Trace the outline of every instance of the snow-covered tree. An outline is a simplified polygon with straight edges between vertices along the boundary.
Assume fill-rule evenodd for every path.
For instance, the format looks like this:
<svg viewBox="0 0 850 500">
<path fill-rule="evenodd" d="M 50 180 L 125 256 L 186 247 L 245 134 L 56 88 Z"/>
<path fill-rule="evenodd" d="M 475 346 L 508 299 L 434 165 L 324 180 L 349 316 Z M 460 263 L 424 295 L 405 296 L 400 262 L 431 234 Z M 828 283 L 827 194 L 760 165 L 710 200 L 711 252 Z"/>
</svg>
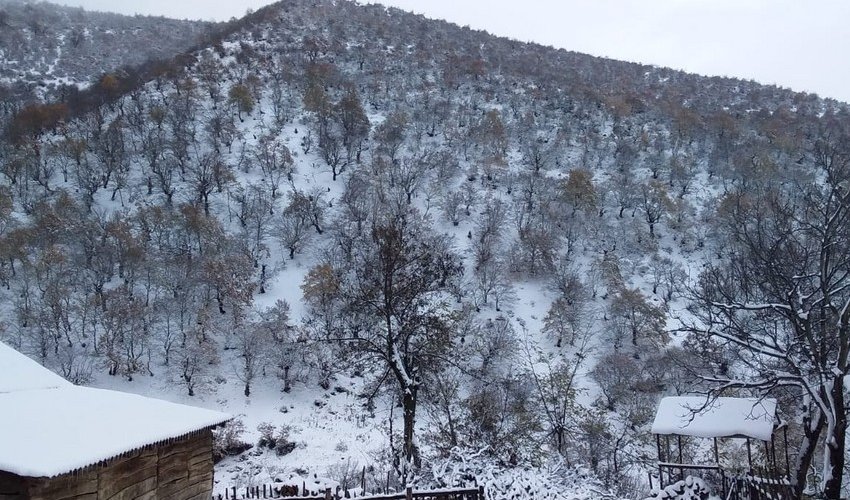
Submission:
<svg viewBox="0 0 850 500">
<path fill-rule="evenodd" d="M 402 472 L 407 479 L 420 464 L 420 454 L 415 432 L 420 390 L 426 373 L 444 362 L 453 343 L 452 317 L 445 298 L 451 281 L 459 277 L 460 265 L 444 238 L 434 234 L 424 219 L 415 210 L 407 213 L 381 216 L 372 222 L 368 236 L 357 242 L 352 250 L 351 260 L 335 272 L 340 279 L 337 292 L 351 318 L 359 319 L 334 340 L 345 342 L 361 355 L 382 367 L 381 381 L 393 381 L 401 399 L 404 425 L 403 429 Z"/>
<path fill-rule="evenodd" d="M 840 498 L 844 475 L 847 420 L 846 377 L 850 367 L 850 156 L 847 139 L 820 139 L 811 148 L 817 176 L 815 182 L 784 187 L 779 186 L 760 192 L 737 192 L 723 205 L 727 246 L 720 260 L 711 264 L 700 276 L 698 288 L 694 292 L 694 319 L 684 319 L 684 331 L 734 347 L 732 352 L 740 367 L 734 373 L 707 377 L 718 384 L 718 391 L 734 388 L 750 389 L 765 395 L 785 386 L 800 393 L 803 439 L 800 444 L 794 479 L 798 493 L 802 491 L 818 445 L 823 449 L 822 482 L 818 489 L 828 498 Z"/>
</svg>

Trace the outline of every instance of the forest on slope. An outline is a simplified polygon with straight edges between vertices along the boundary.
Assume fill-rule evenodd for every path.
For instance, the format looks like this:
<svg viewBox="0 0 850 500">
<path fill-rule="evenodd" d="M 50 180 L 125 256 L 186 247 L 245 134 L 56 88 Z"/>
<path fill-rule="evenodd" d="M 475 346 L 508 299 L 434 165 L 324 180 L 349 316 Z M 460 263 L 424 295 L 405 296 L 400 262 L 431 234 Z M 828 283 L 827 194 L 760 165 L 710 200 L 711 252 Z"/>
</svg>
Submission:
<svg viewBox="0 0 850 500">
<path fill-rule="evenodd" d="M 126 16 L 27 0 L 1 0 L 0 5 L 0 97 L 3 101 L 2 117 L 12 115 L 24 104 L 56 99 L 67 100 L 79 89 L 88 87 L 96 77 L 125 68 L 132 68 L 150 61 L 167 60 L 197 45 L 220 26 L 211 23 L 144 16 Z"/>
<path fill-rule="evenodd" d="M 286 422 L 301 410 L 324 420 L 352 412 L 339 428 L 371 452 L 361 463 L 376 482 L 433 486 L 487 477 L 502 495 L 527 480 L 553 498 L 567 498 L 576 478 L 634 499 L 646 493 L 645 477 L 655 458 L 649 428 L 657 400 L 663 395 L 700 393 L 775 397 L 788 428 L 796 488 L 834 498 L 844 487 L 845 377 L 850 349 L 850 121 L 846 104 L 742 80 L 704 77 L 516 42 L 380 6 L 322 0 L 293 0 L 265 7 L 211 36 L 209 45 L 144 70 L 105 74 L 72 101 L 14 108 L 0 156 L 0 274 L 3 302 L 0 337 L 73 381 L 133 389 L 147 383 L 244 414 L 245 439 L 263 445 L 220 466 L 217 477 L 262 482 L 286 466 L 350 481 L 351 443 L 321 443 L 319 426 L 295 432 Z M 256 393 L 287 415 L 257 417 Z M 235 424 L 221 446 L 238 448 Z M 728 461 L 739 459 L 733 442 L 721 451 Z M 710 451 L 693 444 L 686 451 L 696 459 Z M 357 395 L 343 410 L 335 401 Z"/>
</svg>

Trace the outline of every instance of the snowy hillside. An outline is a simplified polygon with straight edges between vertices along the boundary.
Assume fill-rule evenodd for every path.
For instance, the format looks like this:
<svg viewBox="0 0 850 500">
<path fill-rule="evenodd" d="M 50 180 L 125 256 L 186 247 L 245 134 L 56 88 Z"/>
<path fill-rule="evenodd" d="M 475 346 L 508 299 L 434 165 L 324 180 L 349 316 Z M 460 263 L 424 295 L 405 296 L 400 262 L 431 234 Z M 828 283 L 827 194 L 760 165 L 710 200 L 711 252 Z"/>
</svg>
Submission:
<svg viewBox="0 0 850 500">
<path fill-rule="evenodd" d="M 69 98 L 75 88 L 85 88 L 103 74 L 142 64 L 150 60 L 169 59 L 195 45 L 219 27 L 209 23 L 140 16 L 124 16 L 116 14 L 93 12 L 41 2 L 17 0 L 2 0 L 0 4 L 0 88 L 4 101 L 2 115 L 11 114 L 23 104 L 44 99 Z"/>
<path fill-rule="evenodd" d="M 805 448 L 801 424 L 815 406 L 800 408 L 801 392 L 773 362 L 765 362 L 734 333 L 749 324 L 771 333 L 770 349 L 785 349 L 787 320 L 768 316 L 783 307 L 742 307 L 785 285 L 760 288 L 764 270 L 751 270 L 738 261 L 752 257 L 740 232 L 751 228 L 768 242 L 779 220 L 807 222 L 820 191 L 794 191 L 802 186 L 835 187 L 825 213 L 846 202 L 848 106 L 756 83 L 691 75 L 522 44 L 378 6 L 320 0 L 296 0 L 262 9 L 230 27 L 233 33 L 125 93 L 97 87 L 86 100 L 103 104 L 91 110 L 32 108 L 15 116 L 18 127 L 3 150 L 0 189 L 0 337 L 74 382 L 154 396 L 240 415 L 220 436 L 216 488 L 284 481 L 383 491 L 411 483 L 425 488 L 484 483 L 497 498 L 644 498 L 656 453 L 650 427 L 660 397 L 708 391 L 707 376 L 742 395 L 776 397 L 797 452 Z M 811 380 L 830 371 L 808 360 L 794 377 Z M 813 238 L 774 252 L 800 255 Z M 726 325 L 727 338 L 715 338 L 711 321 Z M 849 289 L 839 281 L 831 297 L 840 302 Z M 834 242 L 847 242 L 847 228 L 838 223 Z M 824 367 L 832 357 L 832 344 L 822 349 Z"/>
</svg>

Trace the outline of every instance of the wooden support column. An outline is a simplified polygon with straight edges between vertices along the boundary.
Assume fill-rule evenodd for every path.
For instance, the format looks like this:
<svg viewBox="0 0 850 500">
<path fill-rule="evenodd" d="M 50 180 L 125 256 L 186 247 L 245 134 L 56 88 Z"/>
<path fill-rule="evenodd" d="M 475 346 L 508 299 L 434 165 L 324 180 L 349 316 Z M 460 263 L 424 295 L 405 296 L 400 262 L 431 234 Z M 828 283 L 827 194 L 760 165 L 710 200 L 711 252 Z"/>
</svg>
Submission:
<svg viewBox="0 0 850 500">
<path fill-rule="evenodd" d="M 718 439 L 714 436 L 713 441 L 715 464 L 719 472 L 721 478 L 721 482 L 722 498 L 727 498 L 726 485 L 725 472 L 721 466 L 719 459 L 719 452 Z"/>
<path fill-rule="evenodd" d="M 787 425 L 783 427 L 784 445 L 784 452 L 786 468 L 785 469 L 785 474 L 788 475 L 790 474 L 790 465 L 788 449 L 788 445 L 787 430 L 788 429 Z"/>
<path fill-rule="evenodd" d="M 662 451 L 661 443 L 661 439 L 660 435 L 656 434 L 656 441 L 658 454 L 659 470 L 659 489 L 664 489 L 663 472 L 663 467 L 661 466 L 661 462 L 665 461 Z"/>
<path fill-rule="evenodd" d="M 678 457 L 678 462 L 680 465 L 683 464 L 683 451 L 682 436 L 677 434 Z M 684 469 L 680 467 L 679 469 L 680 471 L 679 477 L 680 481 L 684 481 Z"/>
</svg>

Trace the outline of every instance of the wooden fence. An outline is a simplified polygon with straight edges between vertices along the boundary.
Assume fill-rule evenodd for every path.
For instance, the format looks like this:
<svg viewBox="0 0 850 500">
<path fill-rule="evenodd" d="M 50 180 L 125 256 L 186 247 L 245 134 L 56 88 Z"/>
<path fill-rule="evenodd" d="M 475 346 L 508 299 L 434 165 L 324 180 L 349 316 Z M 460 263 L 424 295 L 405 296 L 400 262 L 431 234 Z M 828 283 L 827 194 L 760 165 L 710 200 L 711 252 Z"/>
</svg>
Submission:
<svg viewBox="0 0 850 500">
<path fill-rule="evenodd" d="M 234 487 L 227 489 L 224 494 L 213 495 L 212 500 L 276 499 L 327 500 L 339 500 L 349 498 L 355 498 L 359 500 L 485 500 L 484 489 L 482 485 L 477 488 L 418 491 L 407 488 L 405 492 L 370 496 L 356 496 L 348 491 L 338 490 L 334 492 L 329 488 L 325 490 L 324 494 L 319 495 L 308 493 L 301 496 L 299 487 L 276 484 L 241 488 Z"/>
<path fill-rule="evenodd" d="M 706 484 L 714 489 L 713 493 L 723 500 L 800 500 L 795 496 L 793 487 L 787 478 L 778 476 L 757 476 L 749 474 L 738 476 L 724 475 L 710 477 L 702 476 L 699 484 L 684 480 L 669 484 L 662 490 L 655 493 L 649 498 L 655 500 L 674 498 L 698 498 L 700 484 Z"/>
<path fill-rule="evenodd" d="M 795 500 L 794 490 L 787 478 L 773 477 L 763 477 L 747 475 L 740 477 L 725 478 L 724 490 L 725 498 L 729 500 Z"/>
</svg>

